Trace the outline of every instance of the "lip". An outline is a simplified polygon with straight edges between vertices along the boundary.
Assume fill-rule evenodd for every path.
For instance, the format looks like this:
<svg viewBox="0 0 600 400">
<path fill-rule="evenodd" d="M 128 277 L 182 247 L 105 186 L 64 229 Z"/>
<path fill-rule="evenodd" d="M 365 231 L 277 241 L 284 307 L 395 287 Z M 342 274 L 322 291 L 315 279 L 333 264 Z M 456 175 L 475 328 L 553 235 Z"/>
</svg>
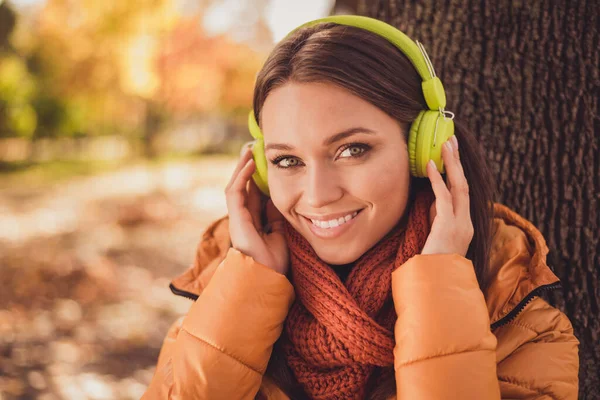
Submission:
<svg viewBox="0 0 600 400">
<path fill-rule="evenodd" d="M 307 223 L 309 228 L 313 234 L 321 238 L 326 239 L 330 239 L 337 238 L 345 232 L 352 227 L 356 220 L 364 209 L 359 209 L 357 215 L 349 221 L 337 227 L 331 228 L 322 228 L 314 225 L 310 219 L 303 215 L 303 216 Z M 348 214 L 348 213 L 340 215 L 340 217 Z M 332 219 L 336 217 L 332 217 L 331 217 L 328 219 Z M 336 214 L 331 214 L 333 216 Z"/>
<path fill-rule="evenodd" d="M 312 215 L 306 214 L 299 214 L 302 216 L 310 220 L 312 219 L 322 221 L 328 221 L 334 219 L 338 219 L 347 215 L 350 215 L 357 211 L 359 212 L 363 210 L 361 209 L 357 209 L 351 211 L 338 213 L 330 214 L 323 216 Z"/>
</svg>

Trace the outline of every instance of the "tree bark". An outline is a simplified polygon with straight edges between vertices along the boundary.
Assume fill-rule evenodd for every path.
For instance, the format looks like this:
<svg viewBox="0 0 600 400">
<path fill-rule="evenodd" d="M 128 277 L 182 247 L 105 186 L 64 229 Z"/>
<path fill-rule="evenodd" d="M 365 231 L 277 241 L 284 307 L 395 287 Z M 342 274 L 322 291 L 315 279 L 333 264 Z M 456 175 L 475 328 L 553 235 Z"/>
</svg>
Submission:
<svg viewBox="0 0 600 400">
<path fill-rule="evenodd" d="M 358 13 L 386 21 L 424 44 L 447 91 L 448 109 L 456 113 L 456 118 L 466 122 L 479 138 L 496 177 L 501 196 L 498 201 L 507 205 L 535 224 L 543 233 L 549 246 L 548 263 L 562 281 L 563 291 L 552 294 L 549 300 L 569 316 L 580 341 L 580 399 L 600 399 L 600 286 L 599 282 L 600 252 L 598 247 L 600 230 L 598 207 L 600 199 L 600 139 L 600 2 L 593 0 L 530 1 L 512 0 L 451 0 L 443 2 L 399 0 L 359 0 Z"/>
</svg>

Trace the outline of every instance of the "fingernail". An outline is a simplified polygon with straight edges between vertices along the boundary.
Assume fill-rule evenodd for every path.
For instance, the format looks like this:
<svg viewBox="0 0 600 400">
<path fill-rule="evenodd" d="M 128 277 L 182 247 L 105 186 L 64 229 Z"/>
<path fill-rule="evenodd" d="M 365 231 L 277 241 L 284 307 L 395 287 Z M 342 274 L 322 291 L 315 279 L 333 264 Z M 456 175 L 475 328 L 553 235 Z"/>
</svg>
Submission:
<svg viewBox="0 0 600 400">
<path fill-rule="evenodd" d="M 454 149 L 453 146 L 450 141 L 445 142 L 444 144 L 447 148 L 448 151 L 453 152 Z"/>
<path fill-rule="evenodd" d="M 457 135 L 453 135 L 451 138 L 453 142 L 455 149 L 458 149 L 458 142 L 456 136 Z"/>
<path fill-rule="evenodd" d="M 433 160 L 429 160 L 428 164 L 433 168 L 435 169 L 437 168 L 435 162 Z"/>
</svg>

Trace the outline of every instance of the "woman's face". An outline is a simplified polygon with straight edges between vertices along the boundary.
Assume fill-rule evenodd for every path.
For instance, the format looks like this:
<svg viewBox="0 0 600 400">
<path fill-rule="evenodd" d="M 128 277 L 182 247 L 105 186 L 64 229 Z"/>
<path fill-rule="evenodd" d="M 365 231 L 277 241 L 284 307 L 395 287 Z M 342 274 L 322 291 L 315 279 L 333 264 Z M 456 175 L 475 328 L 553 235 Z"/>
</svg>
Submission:
<svg viewBox="0 0 600 400">
<path fill-rule="evenodd" d="M 398 122 L 370 103 L 333 84 L 321 83 L 287 83 L 272 91 L 267 97 L 262 110 L 262 128 L 268 165 L 268 179 L 272 201 L 286 219 L 312 246 L 318 256 L 327 263 L 335 265 L 351 263 L 372 247 L 395 226 L 403 215 L 407 206 L 410 176 L 407 146 L 402 129 Z M 320 221 L 316 225 L 311 219 Z"/>
</svg>

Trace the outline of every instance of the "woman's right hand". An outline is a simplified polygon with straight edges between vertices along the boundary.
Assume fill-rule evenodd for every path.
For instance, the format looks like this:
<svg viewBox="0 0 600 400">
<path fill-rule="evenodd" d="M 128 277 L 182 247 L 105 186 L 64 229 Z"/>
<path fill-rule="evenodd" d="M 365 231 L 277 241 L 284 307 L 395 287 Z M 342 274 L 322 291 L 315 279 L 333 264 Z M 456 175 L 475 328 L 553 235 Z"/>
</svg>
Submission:
<svg viewBox="0 0 600 400">
<path fill-rule="evenodd" d="M 286 275 L 289 265 L 289 251 L 284 234 L 284 217 L 274 206 L 271 199 L 263 194 L 252 179 L 252 175 L 256 168 L 250 147 L 244 147 L 240 159 L 225 190 L 229 219 L 229 229 L 232 246 L 236 249 L 260 263 L 282 274 Z M 261 223 L 261 214 L 265 199 L 267 222 L 271 229 L 268 234 Z"/>
</svg>

